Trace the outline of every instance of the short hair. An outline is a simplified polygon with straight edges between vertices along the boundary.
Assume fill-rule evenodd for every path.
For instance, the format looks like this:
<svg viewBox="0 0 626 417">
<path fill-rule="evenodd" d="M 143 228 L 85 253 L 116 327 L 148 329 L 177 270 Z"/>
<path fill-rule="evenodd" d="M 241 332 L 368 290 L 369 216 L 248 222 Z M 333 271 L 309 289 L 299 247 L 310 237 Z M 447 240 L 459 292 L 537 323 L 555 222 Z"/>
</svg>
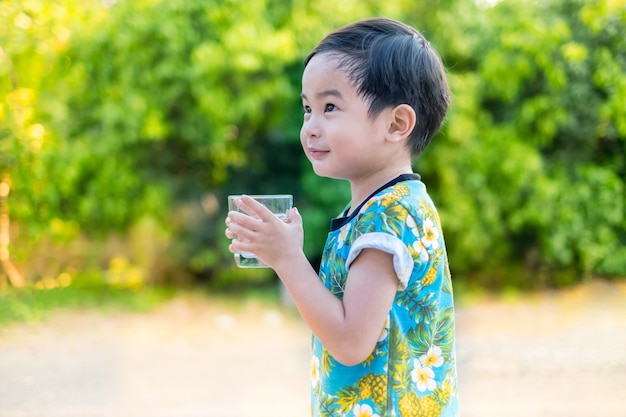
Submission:
<svg viewBox="0 0 626 417">
<path fill-rule="evenodd" d="M 408 145 L 413 156 L 418 157 L 441 127 L 450 103 L 450 93 L 443 64 L 440 57 L 421 33 L 406 24 L 388 18 L 371 18 L 356 22 L 340 28 L 327 35 L 312 51 L 304 61 L 305 68 L 313 56 L 324 53 L 336 54 L 338 61 L 338 68 L 345 71 L 349 79 L 355 86 L 359 95 L 369 102 L 369 115 L 374 118 L 384 109 L 403 104 L 411 105 L 416 114 L 416 125 L 410 135 Z"/>
</svg>

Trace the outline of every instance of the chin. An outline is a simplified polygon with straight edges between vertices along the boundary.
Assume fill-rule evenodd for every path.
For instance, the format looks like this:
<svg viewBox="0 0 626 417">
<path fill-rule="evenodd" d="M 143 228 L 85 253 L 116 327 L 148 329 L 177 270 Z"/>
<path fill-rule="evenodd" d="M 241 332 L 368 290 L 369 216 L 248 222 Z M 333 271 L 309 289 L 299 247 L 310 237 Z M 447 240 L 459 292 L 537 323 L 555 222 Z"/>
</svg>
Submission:
<svg viewBox="0 0 626 417">
<path fill-rule="evenodd" d="M 332 177 L 328 171 L 324 166 L 320 166 L 320 164 L 315 161 L 312 161 L 312 168 L 316 175 L 317 175 L 321 177 L 325 177 L 332 178 Z"/>
<path fill-rule="evenodd" d="M 316 175 L 327 178 L 334 179 L 343 180 L 347 178 L 343 175 L 341 175 L 341 172 L 335 169 L 331 169 L 328 164 L 321 161 L 311 160 L 312 168 Z"/>
<path fill-rule="evenodd" d="M 342 176 L 328 172 L 329 171 L 314 169 L 314 171 L 317 176 L 332 179 L 343 180 L 347 179 Z"/>
</svg>

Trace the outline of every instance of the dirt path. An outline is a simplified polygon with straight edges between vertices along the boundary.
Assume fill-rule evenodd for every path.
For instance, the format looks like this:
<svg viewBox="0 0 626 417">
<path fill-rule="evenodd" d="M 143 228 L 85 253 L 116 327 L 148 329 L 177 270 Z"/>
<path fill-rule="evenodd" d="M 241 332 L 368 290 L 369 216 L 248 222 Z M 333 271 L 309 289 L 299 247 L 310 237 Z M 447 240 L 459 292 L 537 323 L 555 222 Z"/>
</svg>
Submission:
<svg viewBox="0 0 626 417">
<path fill-rule="evenodd" d="M 45 323 L 14 326 L 0 330 L 0 417 L 308 417 L 308 376 L 310 332 L 291 311 L 251 302 L 236 306 L 196 296 L 181 296 L 154 312 L 147 314 L 118 313 L 106 315 L 91 312 L 61 313 Z M 457 307 L 458 356 L 462 412 L 463 417 L 626 417 L 626 285 L 596 284 L 569 291 L 506 302 L 498 299 Z"/>
</svg>

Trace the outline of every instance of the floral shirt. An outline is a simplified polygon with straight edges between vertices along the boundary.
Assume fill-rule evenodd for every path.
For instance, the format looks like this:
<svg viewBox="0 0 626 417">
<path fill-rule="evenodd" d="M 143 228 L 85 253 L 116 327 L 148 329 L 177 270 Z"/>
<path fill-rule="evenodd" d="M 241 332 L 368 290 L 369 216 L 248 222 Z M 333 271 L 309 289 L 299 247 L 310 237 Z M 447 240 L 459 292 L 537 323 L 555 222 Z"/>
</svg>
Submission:
<svg viewBox="0 0 626 417">
<path fill-rule="evenodd" d="M 364 248 L 375 248 L 392 254 L 394 267 L 398 280 L 398 289 L 385 326 L 373 352 L 364 362 L 355 366 L 344 366 L 331 356 L 317 337 L 313 336 L 313 353 L 311 370 L 312 396 L 312 417 L 440 417 L 458 417 L 457 381 L 455 360 L 453 296 L 446 252 L 438 215 L 424 185 L 417 174 L 405 174 L 383 186 L 349 216 L 333 219 L 320 266 L 320 279 L 335 296 L 342 299 L 350 264 Z"/>
</svg>

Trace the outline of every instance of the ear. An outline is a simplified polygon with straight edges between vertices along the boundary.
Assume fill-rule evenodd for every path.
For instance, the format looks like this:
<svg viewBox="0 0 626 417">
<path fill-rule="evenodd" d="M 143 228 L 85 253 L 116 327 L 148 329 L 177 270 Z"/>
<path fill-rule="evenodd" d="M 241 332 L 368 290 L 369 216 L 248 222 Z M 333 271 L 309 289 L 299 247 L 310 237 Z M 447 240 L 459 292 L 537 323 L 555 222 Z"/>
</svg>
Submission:
<svg viewBox="0 0 626 417">
<path fill-rule="evenodd" d="M 416 114 L 413 108 L 407 104 L 402 104 L 391 109 L 388 136 L 388 140 L 395 142 L 403 141 L 405 139 L 412 133 L 416 123 Z"/>
</svg>

